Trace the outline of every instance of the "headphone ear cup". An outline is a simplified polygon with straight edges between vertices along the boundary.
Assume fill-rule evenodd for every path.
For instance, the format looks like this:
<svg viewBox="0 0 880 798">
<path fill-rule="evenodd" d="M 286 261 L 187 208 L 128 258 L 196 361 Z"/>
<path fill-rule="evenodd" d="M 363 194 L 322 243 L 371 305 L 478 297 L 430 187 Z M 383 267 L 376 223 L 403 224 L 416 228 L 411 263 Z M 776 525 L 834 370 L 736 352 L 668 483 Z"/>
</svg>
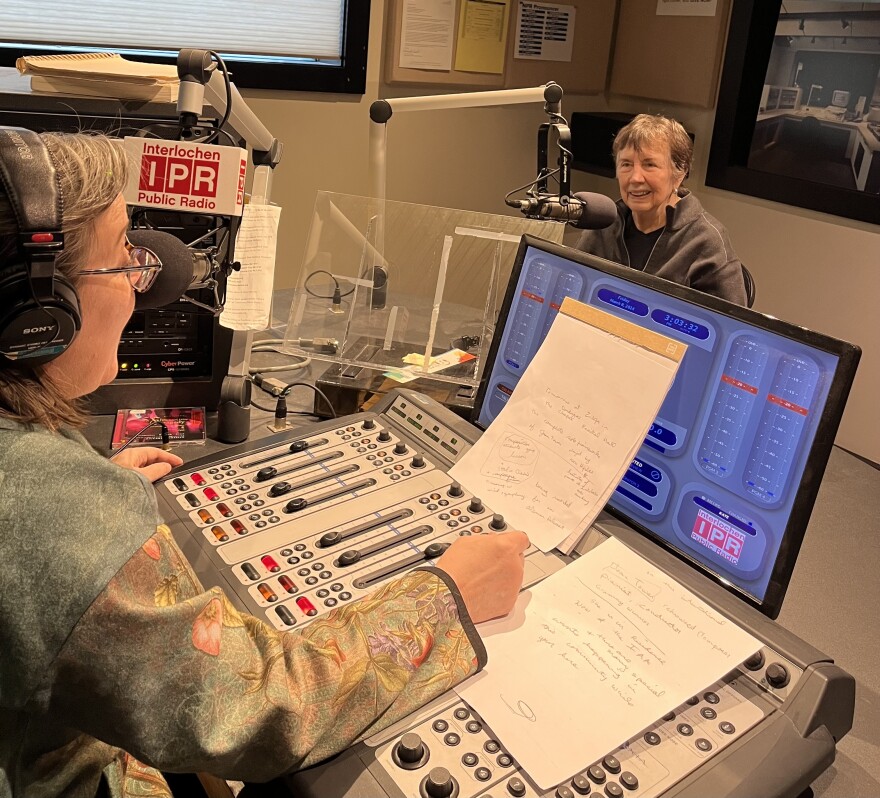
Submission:
<svg viewBox="0 0 880 798">
<path fill-rule="evenodd" d="M 0 356 L 29 365 L 40 365 L 57 357 L 71 344 L 81 327 L 81 313 L 78 295 L 72 283 L 65 276 L 55 273 L 52 296 L 42 298 L 38 304 L 32 295 L 25 267 L 20 264 L 5 266 L 0 272 L 0 295 L 3 299 L 0 309 Z M 46 330 L 41 337 L 40 330 Z"/>
</svg>

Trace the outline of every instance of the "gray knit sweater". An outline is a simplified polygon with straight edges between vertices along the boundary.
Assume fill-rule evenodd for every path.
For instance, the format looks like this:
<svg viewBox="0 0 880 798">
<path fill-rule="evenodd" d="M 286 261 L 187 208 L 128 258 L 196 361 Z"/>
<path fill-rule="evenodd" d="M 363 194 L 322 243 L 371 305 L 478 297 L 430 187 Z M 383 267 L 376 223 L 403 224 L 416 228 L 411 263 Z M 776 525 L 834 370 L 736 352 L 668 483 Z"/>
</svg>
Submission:
<svg viewBox="0 0 880 798">
<path fill-rule="evenodd" d="M 674 206 L 667 206 L 667 223 L 646 263 L 645 272 L 722 298 L 739 305 L 746 305 L 746 293 L 742 265 L 733 250 L 727 231 L 721 223 L 705 211 L 696 196 L 686 189 L 679 189 L 679 202 Z M 618 200 L 618 217 L 611 226 L 602 230 L 585 230 L 576 246 L 582 250 L 629 267 L 630 259 L 624 240 L 625 222 L 632 212 L 622 201 Z"/>
</svg>

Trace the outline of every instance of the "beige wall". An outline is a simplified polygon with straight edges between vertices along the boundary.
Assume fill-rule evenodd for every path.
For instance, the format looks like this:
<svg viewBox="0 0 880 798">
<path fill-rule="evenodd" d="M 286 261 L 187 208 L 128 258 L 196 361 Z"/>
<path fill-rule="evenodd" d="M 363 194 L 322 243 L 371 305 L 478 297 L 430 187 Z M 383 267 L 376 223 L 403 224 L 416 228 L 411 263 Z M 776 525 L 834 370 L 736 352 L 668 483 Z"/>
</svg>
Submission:
<svg viewBox="0 0 880 798">
<path fill-rule="evenodd" d="M 877 305 L 880 300 L 880 228 L 705 187 L 704 180 L 714 112 L 628 99 L 566 96 L 563 104 L 564 113 L 603 109 L 664 112 L 677 117 L 696 134 L 695 164 L 688 185 L 698 193 L 705 207 L 727 225 L 736 249 L 755 277 L 757 288 L 756 310 L 856 343 L 863 348 L 862 361 L 836 443 L 880 463 L 880 428 L 875 407 L 880 395 L 880 326 Z M 316 193 L 320 189 L 352 194 L 368 194 L 368 108 L 373 99 L 429 93 L 380 83 L 384 2 L 373 0 L 366 94 L 362 97 L 257 91 L 245 92 L 248 102 L 266 126 L 285 143 L 285 155 L 276 175 L 272 198 L 284 207 L 276 277 L 277 287 L 290 287 L 296 279 Z M 485 109 L 400 113 L 388 125 L 387 198 L 503 214 L 503 194 L 534 177 L 537 125 L 545 121 L 539 105 Z M 573 190 L 596 190 L 617 197 L 615 182 L 575 171 Z"/>
</svg>

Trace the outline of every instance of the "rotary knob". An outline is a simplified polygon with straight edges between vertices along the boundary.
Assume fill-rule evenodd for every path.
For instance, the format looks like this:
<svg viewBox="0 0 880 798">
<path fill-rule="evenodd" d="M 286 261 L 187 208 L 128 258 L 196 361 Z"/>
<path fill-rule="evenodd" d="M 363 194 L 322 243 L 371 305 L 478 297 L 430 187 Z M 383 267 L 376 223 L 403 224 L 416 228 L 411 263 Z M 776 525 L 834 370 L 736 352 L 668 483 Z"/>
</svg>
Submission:
<svg viewBox="0 0 880 798">
<path fill-rule="evenodd" d="M 421 468 L 425 467 L 425 461 L 423 455 L 417 454 L 413 456 L 410 464 L 412 468 Z"/>
<path fill-rule="evenodd" d="M 484 506 L 481 500 L 477 497 L 473 497 L 470 502 L 468 506 L 469 512 L 474 514 L 483 512 Z"/>
<path fill-rule="evenodd" d="M 376 439 L 381 442 L 388 442 L 391 438 L 391 433 L 387 430 L 381 430 Z"/>
<path fill-rule="evenodd" d="M 375 421 L 372 419 L 365 419 L 361 425 L 363 430 L 371 430 L 375 428 Z"/>
<path fill-rule="evenodd" d="M 448 489 L 447 494 L 451 497 L 459 497 L 463 494 L 463 490 L 461 485 L 457 482 L 453 482 Z"/>
<path fill-rule="evenodd" d="M 765 675 L 769 685 L 777 689 L 785 687 L 789 682 L 790 679 L 788 669 L 779 663 L 773 663 L 767 667 Z"/>
<path fill-rule="evenodd" d="M 751 671 L 757 671 L 764 665 L 765 659 L 763 651 L 760 650 L 745 660 L 744 667 Z"/>
<path fill-rule="evenodd" d="M 458 787 L 457 783 L 448 770 L 443 767 L 434 767 L 428 774 L 422 783 L 422 793 L 429 798 L 450 798 L 458 792 Z"/>
<path fill-rule="evenodd" d="M 504 530 L 507 526 L 504 517 L 500 514 L 494 514 L 489 524 L 490 528 L 496 531 L 500 531 Z"/>
<path fill-rule="evenodd" d="M 401 767 L 409 770 L 418 768 L 426 762 L 428 757 L 428 751 L 421 738 L 418 734 L 411 732 L 404 734 L 393 750 L 392 757 L 395 763 Z"/>
<path fill-rule="evenodd" d="M 406 444 L 402 442 L 398 442 L 394 447 L 394 454 L 404 454 L 407 452 L 407 448 Z"/>
</svg>

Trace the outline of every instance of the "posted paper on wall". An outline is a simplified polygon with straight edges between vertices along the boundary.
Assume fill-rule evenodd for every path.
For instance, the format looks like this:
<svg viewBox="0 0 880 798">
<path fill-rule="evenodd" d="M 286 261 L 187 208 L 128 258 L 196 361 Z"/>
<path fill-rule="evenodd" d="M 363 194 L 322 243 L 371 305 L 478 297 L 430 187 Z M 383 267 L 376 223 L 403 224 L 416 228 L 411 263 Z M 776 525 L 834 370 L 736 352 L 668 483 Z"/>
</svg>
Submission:
<svg viewBox="0 0 880 798">
<path fill-rule="evenodd" d="M 547 552 L 571 537 L 572 546 L 598 515 L 633 460 L 671 385 L 687 346 L 567 297 L 547 336 L 501 412 L 478 441 L 448 473 L 504 516 L 510 525 L 527 532 L 533 544 Z"/>
<path fill-rule="evenodd" d="M 489 655 L 487 668 L 455 689 L 504 741 L 506 748 L 542 789 L 549 789 L 599 759 L 732 670 L 760 648 L 760 642 L 615 538 L 611 538 L 521 595 L 513 615 L 479 626 Z"/>
<path fill-rule="evenodd" d="M 570 62 L 572 58 L 576 9 L 574 6 L 520 0 L 517 13 L 514 57 L 518 59 Z"/>
<path fill-rule="evenodd" d="M 270 322 L 278 226 L 282 207 L 276 205 L 247 203 L 235 242 L 234 257 L 241 265 L 240 271 L 231 273 L 227 282 L 227 293 L 225 306 L 219 320 L 222 325 L 232 330 L 265 330 Z"/>
<path fill-rule="evenodd" d="M 399 67 L 406 68 L 449 71 L 451 69 L 455 26 L 455 2 L 451 0 L 404 0 L 399 57 Z"/>
</svg>

